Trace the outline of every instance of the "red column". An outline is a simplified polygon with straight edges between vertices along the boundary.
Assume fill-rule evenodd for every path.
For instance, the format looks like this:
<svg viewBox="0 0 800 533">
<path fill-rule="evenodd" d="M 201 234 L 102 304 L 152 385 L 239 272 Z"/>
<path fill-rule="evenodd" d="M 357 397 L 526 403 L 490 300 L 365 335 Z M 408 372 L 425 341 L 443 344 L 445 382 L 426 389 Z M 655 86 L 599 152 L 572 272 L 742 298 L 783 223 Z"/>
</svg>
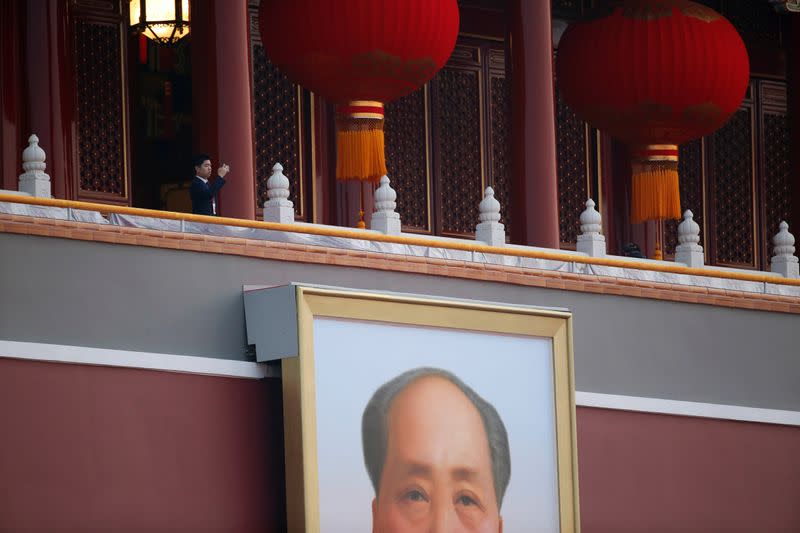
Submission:
<svg viewBox="0 0 800 533">
<path fill-rule="evenodd" d="M 194 153 L 207 153 L 213 158 L 217 158 L 217 116 L 216 83 L 215 34 L 213 24 L 213 5 L 207 1 L 193 0 L 190 6 L 191 16 L 191 28 L 189 37 L 191 42 L 192 104 L 192 144 Z M 191 162 L 186 161 L 187 172 L 191 172 Z"/>
<path fill-rule="evenodd" d="M 634 227 L 630 223 L 630 195 L 631 173 L 630 155 L 626 145 L 605 134 L 609 147 L 609 169 L 605 175 L 604 184 L 607 187 L 604 192 L 604 203 L 608 209 L 603 219 L 607 237 L 609 241 L 608 253 L 617 254 L 622 254 L 624 246 L 631 242 L 636 242 L 644 254 L 646 251 L 646 244 L 642 235 L 635 232 Z M 611 245 L 611 232 L 616 245 Z"/>
<path fill-rule="evenodd" d="M 336 224 L 336 212 L 337 208 L 334 179 L 335 165 L 331 163 L 335 160 L 335 133 L 333 125 L 334 120 L 332 106 L 323 99 L 317 95 L 312 95 L 312 103 L 313 126 L 311 134 L 313 138 L 313 177 L 314 181 L 313 222 L 318 223 L 332 225 Z"/>
<path fill-rule="evenodd" d="M 512 81 L 512 193 L 515 224 L 515 233 L 512 237 L 515 243 L 555 248 L 559 248 L 558 208 L 554 93 L 553 80 L 551 12 L 550 1 L 511 0 L 509 4 L 511 73 Z"/>
<path fill-rule="evenodd" d="M 617 211 L 621 210 L 620 206 L 625 205 L 624 199 L 620 199 L 616 190 L 614 167 L 614 142 L 609 134 L 601 132 L 600 137 L 600 187 L 601 191 L 599 196 L 601 200 L 599 210 L 601 214 L 607 243 L 607 250 L 609 254 L 619 255 L 627 237 L 623 228 L 627 227 L 627 223 L 623 223 L 623 219 L 617 216 Z"/>
<path fill-rule="evenodd" d="M 210 2 L 195 1 L 192 5 L 192 43 L 193 117 L 196 123 L 194 143 L 196 151 L 209 153 L 216 168 L 222 161 L 232 166 L 227 182 L 220 195 L 220 215 L 246 219 L 255 219 L 255 176 L 253 146 L 252 103 L 249 56 L 249 26 L 246 0 L 214 0 Z"/>
<path fill-rule="evenodd" d="M 0 189 L 17 190 L 18 184 L 18 175 L 22 172 L 21 168 L 22 134 L 20 130 L 22 121 L 21 104 L 22 89 L 21 47 L 24 36 L 20 28 L 21 12 L 23 8 L 21 0 L 0 2 L 0 79 L 4 80 L 0 86 Z"/>
<path fill-rule="evenodd" d="M 22 132 L 21 145 L 16 148 L 20 151 L 27 145 L 27 137 L 34 132 L 39 138 L 39 144 L 46 152 L 46 172 L 50 175 L 52 195 L 57 198 L 73 199 L 75 195 L 73 184 L 74 162 L 70 135 L 72 118 L 71 107 L 73 88 L 69 70 L 70 60 L 68 56 L 71 47 L 67 46 L 66 31 L 67 24 L 66 3 L 58 0 L 30 0 L 25 3 L 25 73 L 23 100 L 26 104 L 28 117 L 27 130 Z"/>
<path fill-rule="evenodd" d="M 787 47 L 787 99 L 790 130 L 790 160 L 791 164 L 790 177 L 790 210 L 789 231 L 796 235 L 800 235 L 800 52 L 798 48 L 800 44 L 800 14 L 789 14 L 791 23 Z M 775 232 L 775 228 L 769 228 L 767 235 L 770 240 Z"/>
</svg>

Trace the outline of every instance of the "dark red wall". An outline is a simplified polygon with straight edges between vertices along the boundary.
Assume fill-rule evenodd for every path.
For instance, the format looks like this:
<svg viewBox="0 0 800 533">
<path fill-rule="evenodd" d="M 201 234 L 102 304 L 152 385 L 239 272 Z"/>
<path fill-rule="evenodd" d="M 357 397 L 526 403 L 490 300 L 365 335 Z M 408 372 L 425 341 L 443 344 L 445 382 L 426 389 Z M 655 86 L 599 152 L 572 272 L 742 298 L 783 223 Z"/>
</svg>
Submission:
<svg viewBox="0 0 800 533">
<path fill-rule="evenodd" d="M 800 533 L 800 428 L 794 427 L 578 407 L 578 435 L 581 520 L 583 533 L 668 532 L 723 532 Z"/>
<path fill-rule="evenodd" d="M 169 530 L 281 531 L 285 530 L 281 402 L 280 380 L 246 380 L 142 370 L 0 359 L 0 531 L 37 530 Z M 794 427 L 578 407 L 578 439 L 582 532 L 800 532 L 800 428 Z"/>
<path fill-rule="evenodd" d="M 284 531 L 283 469 L 281 395 L 279 379 L 248 380 L 130 369 L 0 359 L 0 531 L 177 531 Z"/>
</svg>

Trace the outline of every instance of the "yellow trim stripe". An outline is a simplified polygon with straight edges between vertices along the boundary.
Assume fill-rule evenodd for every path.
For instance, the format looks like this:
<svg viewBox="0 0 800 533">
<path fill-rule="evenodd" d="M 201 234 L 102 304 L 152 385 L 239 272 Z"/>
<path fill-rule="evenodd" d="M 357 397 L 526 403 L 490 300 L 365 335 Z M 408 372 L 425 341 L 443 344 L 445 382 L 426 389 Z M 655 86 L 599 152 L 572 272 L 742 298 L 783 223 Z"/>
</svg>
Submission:
<svg viewBox="0 0 800 533">
<path fill-rule="evenodd" d="M 200 215 L 87 202 L 29 197 L 6 194 L 0 194 L 0 202 L 4 202 L 77 209 L 129 215 L 261 229 L 336 237 L 474 252 L 596 265 L 650 271 L 768 283 L 779 285 L 800 286 L 800 279 L 745 272 L 733 272 L 715 269 L 712 267 L 692 268 L 676 264 L 643 263 L 626 259 L 572 255 L 557 251 L 549 251 L 491 246 L 474 242 L 433 241 L 428 238 L 387 235 L 360 230 L 325 226 L 287 224 L 241 219 Z"/>
</svg>

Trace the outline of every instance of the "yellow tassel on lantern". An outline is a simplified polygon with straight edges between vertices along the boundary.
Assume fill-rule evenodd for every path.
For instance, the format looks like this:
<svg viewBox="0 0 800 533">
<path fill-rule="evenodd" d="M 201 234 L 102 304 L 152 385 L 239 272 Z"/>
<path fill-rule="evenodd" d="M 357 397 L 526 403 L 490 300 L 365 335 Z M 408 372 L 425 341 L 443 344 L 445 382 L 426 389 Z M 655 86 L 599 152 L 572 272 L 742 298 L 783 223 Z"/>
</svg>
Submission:
<svg viewBox="0 0 800 533">
<path fill-rule="evenodd" d="M 341 180 L 359 180 L 360 184 L 360 206 L 358 228 L 365 230 L 363 182 L 377 183 L 387 172 L 385 161 L 384 126 L 384 106 L 382 102 L 361 100 L 362 101 L 351 101 L 337 108 L 336 122 L 337 128 L 337 162 L 336 179 Z"/>
<path fill-rule="evenodd" d="M 384 151 L 384 129 L 366 129 L 353 131 L 337 131 L 337 165 L 336 178 L 342 180 L 358 180 L 363 181 L 378 182 L 383 175 L 387 174 Z"/>
<path fill-rule="evenodd" d="M 384 120 L 384 107 L 381 102 L 373 101 L 352 101 L 337 109 L 337 162 L 336 179 L 341 180 L 356 180 L 377 183 L 381 177 L 387 174 L 385 159 L 384 132 L 383 128 Z"/>
<path fill-rule="evenodd" d="M 678 148 L 674 145 L 649 145 L 634 152 L 632 172 L 631 217 L 633 223 L 640 223 L 649 220 L 680 219 L 681 215 L 679 181 L 677 168 L 678 160 Z"/>
</svg>

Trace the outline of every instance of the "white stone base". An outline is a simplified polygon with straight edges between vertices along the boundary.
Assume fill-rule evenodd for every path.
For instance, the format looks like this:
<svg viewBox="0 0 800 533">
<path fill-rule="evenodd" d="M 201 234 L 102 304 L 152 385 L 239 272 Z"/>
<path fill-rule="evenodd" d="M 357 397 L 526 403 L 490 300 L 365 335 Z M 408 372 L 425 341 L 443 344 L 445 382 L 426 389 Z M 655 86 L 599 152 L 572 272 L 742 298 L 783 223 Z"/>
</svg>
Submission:
<svg viewBox="0 0 800 533">
<path fill-rule="evenodd" d="M 270 205 L 269 201 L 264 205 L 263 218 L 264 222 L 272 222 L 288 224 L 294 223 L 295 219 L 295 213 L 292 202 L 286 202 L 290 205 Z"/>
<path fill-rule="evenodd" d="M 387 235 L 401 235 L 401 222 L 399 213 L 395 212 L 376 212 L 372 214 L 370 225 L 370 229 L 380 232 Z"/>
<path fill-rule="evenodd" d="M 605 236 L 597 234 L 591 235 L 584 235 L 582 234 L 577 237 L 576 251 L 586 254 L 591 257 L 606 257 L 606 245 Z"/>
<path fill-rule="evenodd" d="M 796 278 L 800 277 L 800 264 L 797 256 L 783 257 L 779 256 L 777 257 L 773 257 L 771 261 L 771 272 L 780 274 L 785 277 L 790 278 Z"/>
<path fill-rule="evenodd" d="M 691 268 L 699 268 L 704 266 L 704 255 L 703 248 L 697 244 L 695 248 L 689 247 L 684 247 L 684 245 L 679 245 L 676 247 L 675 262 L 685 264 Z"/>
<path fill-rule="evenodd" d="M 43 177 L 29 176 L 22 174 L 19 179 L 19 191 L 26 193 L 31 196 L 43 198 L 51 198 L 51 185 L 49 177 L 45 174 Z"/>
<path fill-rule="evenodd" d="M 505 238 L 504 225 L 497 222 L 481 222 L 476 227 L 476 240 L 483 242 L 491 246 L 504 246 L 506 243 Z"/>
</svg>

